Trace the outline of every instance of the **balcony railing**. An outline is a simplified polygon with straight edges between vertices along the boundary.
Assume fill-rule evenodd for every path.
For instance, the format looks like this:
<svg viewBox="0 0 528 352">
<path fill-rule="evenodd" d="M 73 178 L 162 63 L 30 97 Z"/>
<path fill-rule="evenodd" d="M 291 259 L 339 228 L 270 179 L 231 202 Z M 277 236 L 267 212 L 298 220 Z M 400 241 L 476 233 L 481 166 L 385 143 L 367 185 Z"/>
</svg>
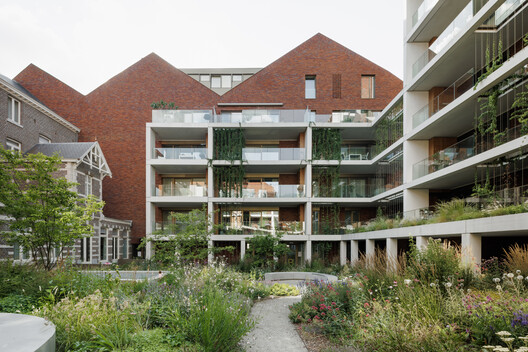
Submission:
<svg viewBox="0 0 528 352">
<path fill-rule="evenodd" d="M 270 234 L 275 235 L 279 234 L 288 235 L 305 235 L 304 222 L 296 221 L 275 221 L 267 220 L 265 221 L 260 221 L 228 222 L 220 225 L 219 234 L 224 235 L 243 235 Z"/>
<path fill-rule="evenodd" d="M 207 160 L 207 148 L 198 147 L 184 148 L 179 148 L 155 148 L 153 152 L 153 159 L 170 159 L 193 160 Z"/>
<path fill-rule="evenodd" d="M 473 11 L 473 2 L 469 2 L 468 4 L 446 29 L 442 32 L 431 46 L 425 51 L 423 55 L 418 58 L 412 67 L 412 74 L 413 78 L 440 52 L 452 42 L 457 36 L 461 32 L 465 29 L 474 16 Z"/>
<path fill-rule="evenodd" d="M 439 0 L 424 0 L 413 15 L 412 18 L 412 27 L 414 27 L 421 19 L 425 17 L 425 16 L 435 5 L 438 1 Z"/>
<path fill-rule="evenodd" d="M 471 136 L 447 148 L 444 149 L 413 165 L 413 180 L 457 163 L 475 155 L 475 136 Z"/>
<path fill-rule="evenodd" d="M 153 194 L 159 197 L 207 197 L 207 186 L 204 184 L 191 184 L 183 186 L 171 185 L 158 185 L 154 187 Z"/>
<path fill-rule="evenodd" d="M 305 148 L 243 148 L 243 160 L 251 161 L 262 160 L 276 161 L 281 160 L 301 160 L 305 159 Z"/>
<path fill-rule="evenodd" d="M 312 114 L 309 110 L 244 110 L 241 112 L 224 112 L 216 117 L 215 122 L 222 123 L 299 123 L 310 122 Z"/>
<path fill-rule="evenodd" d="M 213 121 L 213 114 L 211 110 L 152 110 L 152 122 L 155 123 L 208 123 Z"/>
<path fill-rule="evenodd" d="M 413 115 L 413 128 L 415 128 L 421 124 L 454 101 L 456 99 L 469 90 L 474 87 L 475 81 L 475 75 L 473 67 L 465 73 L 438 95 L 434 97 L 431 102 L 427 104 Z"/>
<path fill-rule="evenodd" d="M 358 179 L 356 183 L 342 184 L 336 186 L 329 189 L 326 188 L 322 189 L 317 182 L 314 182 L 312 187 L 313 197 L 318 198 L 369 198 L 384 192 L 388 189 L 381 182 L 375 183 L 370 183 L 360 182 L 363 181 Z"/>
<path fill-rule="evenodd" d="M 318 221 L 312 221 L 312 235 L 331 235 L 350 234 L 355 232 L 355 230 L 362 224 L 359 222 L 354 222 L 352 223 L 340 221 L 338 222 L 332 222 L 326 223 Z"/>
<path fill-rule="evenodd" d="M 305 185 L 275 185 L 264 183 L 249 183 L 251 184 L 244 185 L 242 191 L 242 198 L 301 198 L 305 197 Z M 219 197 L 226 197 L 221 190 L 219 193 Z"/>
<path fill-rule="evenodd" d="M 344 111 L 333 112 L 331 115 L 318 114 L 313 117 L 316 119 L 312 120 L 317 123 L 371 123 L 379 116 L 381 112 L 377 111 L 369 110 L 348 110 Z"/>
<path fill-rule="evenodd" d="M 457 163 L 475 155 L 485 152 L 497 146 L 498 142 L 491 136 L 476 138 L 475 136 L 471 136 L 449 147 L 442 150 L 419 162 L 413 165 L 413 179 L 419 178 Z M 520 124 L 504 131 L 504 135 L 499 143 L 506 143 L 522 136 Z"/>
<path fill-rule="evenodd" d="M 341 160 L 368 160 L 372 159 L 372 148 L 369 146 L 341 146 Z"/>
<path fill-rule="evenodd" d="M 486 20 L 485 26 L 499 26 L 515 12 L 520 8 L 520 6 L 524 4 L 527 0 L 506 0 L 495 12 L 493 16 L 487 21 Z"/>
</svg>

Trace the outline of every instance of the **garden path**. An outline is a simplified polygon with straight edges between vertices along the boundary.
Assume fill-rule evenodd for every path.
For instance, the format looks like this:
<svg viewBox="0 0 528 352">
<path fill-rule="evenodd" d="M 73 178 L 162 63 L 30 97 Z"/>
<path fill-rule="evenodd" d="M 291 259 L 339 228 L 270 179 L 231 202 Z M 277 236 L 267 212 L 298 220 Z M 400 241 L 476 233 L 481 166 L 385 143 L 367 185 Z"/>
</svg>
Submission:
<svg viewBox="0 0 528 352">
<path fill-rule="evenodd" d="M 288 317 L 289 313 L 289 306 L 301 300 L 301 296 L 296 296 L 292 297 L 282 297 L 264 300 L 255 303 L 251 311 L 251 317 L 257 321 L 255 328 L 242 340 L 241 345 L 249 352 L 273 352 L 277 351 L 294 352 L 306 352 L 308 351 L 296 330 L 295 326 L 291 323 Z"/>
</svg>

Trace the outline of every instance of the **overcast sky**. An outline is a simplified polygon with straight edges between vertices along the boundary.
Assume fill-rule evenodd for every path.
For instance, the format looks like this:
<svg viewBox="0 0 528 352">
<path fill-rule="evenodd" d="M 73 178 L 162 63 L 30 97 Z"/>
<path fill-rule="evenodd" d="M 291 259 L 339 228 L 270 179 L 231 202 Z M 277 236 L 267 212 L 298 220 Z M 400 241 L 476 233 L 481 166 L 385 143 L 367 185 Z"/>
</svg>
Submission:
<svg viewBox="0 0 528 352">
<path fill-rule="evenodd" d="M 212 67 L 264 67 L 319 32 L 327 36 L 390 71 L 401 78 L 403 74 L 403 37 L 404 0 L 171 0 L 0 0 L 0 73 L 13 78 L 31 62 L 82 93 L 86 94 L 153 51 L 177 68 Z"/>
</svg>

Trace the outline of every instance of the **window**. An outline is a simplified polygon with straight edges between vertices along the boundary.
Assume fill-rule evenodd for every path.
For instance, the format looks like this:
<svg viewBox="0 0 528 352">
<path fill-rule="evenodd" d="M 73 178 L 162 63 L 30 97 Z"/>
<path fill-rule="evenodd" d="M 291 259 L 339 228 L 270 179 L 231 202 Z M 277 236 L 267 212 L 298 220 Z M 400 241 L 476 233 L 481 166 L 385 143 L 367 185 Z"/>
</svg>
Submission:
<svg viewBox="0 0 528 352">
<path fill-rule="evenodd" d="M 314 76 L 306 76 L 305 79 L 305 98 L 308 99 L 315 99 L 316 97 L 316 83 L 315 81 L 316 77 Z"/>
<path fill-rule="evenodd" d="M 200 75 L 200 81 L 203 82 L 209 82 L 210 80 L 210 75 Z"/>
<path fill-rule="evenodd" d="M 235 82 L 241 82 L 242 80 L 242 75 L 233 75 L 232 77 L 232 81 Z"/>
<path fill-rule="evenodd" d="M 81 261 L 86 263 L 90 263 L 91 261 L 91 237 L 81 238 L 81 247 L 80 249 Z"/>
<path fill-rule="evenodd" d="M 211 88 L 221 88 L 221 77 L 219 76 L 212 76 L 211 79 Z"/>
<path fill-rule="evenodd" d="M 15 243 L 13 246 L 13 260 L 19 260 L 20 258 L 20 247 L 18 243 Z"/>
<path fill-rule="evenodd" d="M 42 144 L 46 144 L 51 143 L 51 140 L 48 138 L 42 135 L 39 135 L 39 142 L 37 143 Z"/>
<path fill-rule="evenodd" d="M 100 260 L 107 260 L 107 244 L 106 231 L 105 229 L 101 229 L 100 232 Z"/>
<path fill-rule="evenodd" d="M 125 237 L 123 237 L 122 242 L 122 258 L 124 259 L 128 259 L 128 245 L 127 238 Z"/>
<path fill-rule="evenodd" d="M 92 189 L 93 179 L 91 176 L 87 176 L 85 179 L 85 195 L 88 196 L 92 194 Z"/>
<path fill-rule="evenodd" d="M 6 139 L 6 149 L 8 150 L 12 150 L 21 151 L 21 144 L 18 142 L 10 139 Z"/>
<path fill-rule="evenodd" d="M 231 76 L 229 75 L 223 75 L 222 74 L 221 79 L 222 88 L 231 88 Z"/>
<path fill-rule="evenodd" d="M 118 259 L 118 248 L 119 250 L 118 243 L 118 237 L 113 237 L 112 240 L 112 259 Z M 119 233 L 115 232 L 116 235 Z"/>
<path fill-rule="evenodd" d="M 13 98 L 12 97 L 8 97 L 8 120 L 13 122 L 17 124 L 20 124 L 20 102 Z"/>
<path fill-rule="evenodd" d="M 364 99 L 373 99 L 375 96 L 375 76 L 371 75 L 362 75 L 361 78 L 361 98 Z"/>
</svg>

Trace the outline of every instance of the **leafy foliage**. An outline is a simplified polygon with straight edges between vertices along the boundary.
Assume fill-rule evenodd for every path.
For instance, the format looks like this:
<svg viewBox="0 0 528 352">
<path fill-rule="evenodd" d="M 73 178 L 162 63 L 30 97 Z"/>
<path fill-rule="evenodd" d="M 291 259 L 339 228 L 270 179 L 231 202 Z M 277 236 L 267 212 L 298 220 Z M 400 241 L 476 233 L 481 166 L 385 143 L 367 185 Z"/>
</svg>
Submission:
<svg viewBox="0 0 528 352">
<path fill-rule="evenodd" d="M 10 151 L 0 148 L 0 162 L 2 166 L 0 170 L 0 201 L 4 206 L 0 208 L 0 214 L 4 215 L 10 219 L 1 221 L 6 224 L 9 230 L 2 233 L 9 244 L 17 244 L 32 252 L 34 261 L 48 270 L 52 269 L 56 264 L 55 251 L 62 253 L 65 248 L 74 244 L 75 240 L 79 239 L 93 232 L 93 228 L 89 223 L 92 219 L 93 214 L 101 211 L 104 203 L 91 196 L 82 199 L 71 189 L 76 185 L 58 175 L 61 160 L 58 155 L 50 157 L 40 154 L 32 154 L 24 155 L 15 151 Z"/>
<path fill-rule="evenodd" d="M 251 268 L 266 268 L 273 269 L 277 263 L 274 258 L 279 258 L 288 253 L 289 247 L 285 244 L 280 242 L 282 236 L 280 234 L 274 235 L 268 233 L 266 234 L 259 234 L 247 239 L 245 243 L 249 244 L 249 248 L 246 253 L 244 260 Z"/>
<path fill-rule="evenodd" d="M 215 128 L 213 131 L 213 135 L 215 156 L 214 156 L 216 160 L 226 160 L 231 161 L 242 160 L 242 151 L 245 145 L 245 137 L 242 128 Z"/>
<path fill-rule="evenodd" d="M 323 128 L 313 128 L 312 131 L 313 148 L 312 155 L 312 160 L 341 160 L 341 149 L 342 141 L 341 130 L 337 129 Z"/>
<path fill-rule="evenodd" d="M 150 104 L 151 108 L 157 110 L 167 110 L 178 109 L 178 105 L 177 107 L 174 102 L 165 102 L 162 100 L 158 101 L 160 102 L 154 102 Z"/>
</svg>

